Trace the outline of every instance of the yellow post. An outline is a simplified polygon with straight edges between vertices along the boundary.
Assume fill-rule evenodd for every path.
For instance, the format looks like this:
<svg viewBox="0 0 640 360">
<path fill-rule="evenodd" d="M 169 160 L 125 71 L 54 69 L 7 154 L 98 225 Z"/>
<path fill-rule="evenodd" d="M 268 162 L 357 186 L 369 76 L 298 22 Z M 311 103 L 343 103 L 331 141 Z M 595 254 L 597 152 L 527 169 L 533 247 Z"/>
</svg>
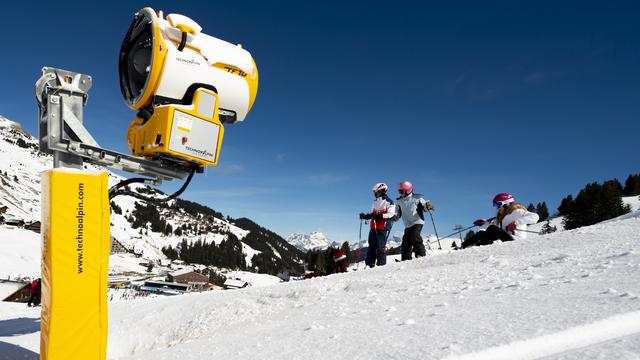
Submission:
<svg viewBox="0 0 640 360">
<path fill-rule="evenodd" d="M 41 197 L 42 219 L 42 300 L 40 360 L 101 360 L 106 358 L 107 326 L 107 284 L 108 258 L 110 251 L 110 211 L 108 195 L 108 176 L 106 172 L 94 173 L 78 170 L 57 168 L 42 173 L 42 193 Z"/>
</svg>

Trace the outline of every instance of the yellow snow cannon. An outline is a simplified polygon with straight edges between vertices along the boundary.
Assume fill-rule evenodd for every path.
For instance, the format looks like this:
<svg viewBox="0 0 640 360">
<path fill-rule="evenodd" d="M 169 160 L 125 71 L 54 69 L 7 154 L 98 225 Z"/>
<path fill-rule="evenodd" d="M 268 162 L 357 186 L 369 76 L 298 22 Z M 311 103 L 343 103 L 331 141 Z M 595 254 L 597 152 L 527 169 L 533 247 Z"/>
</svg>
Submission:
<svg viewBox="0 0 640 360">
<path fill-rule="evenodd" d="M 122 43 L 119 59 L 120 87 L 127 106 L 139 112 L 127 130 L 127 144 L 134 155 L 152 159 L 162 159 L 201 167 L 217 165 L 224 132 L 223 124 L 242 122 L 255 101 L 258 85 L 258 71 L 252 55 L 240 45 L 233 44 L 202 33 L 202 27 L 193 20 L 183 15 L 170 14 L 163 18 L 162 12 L 156 13 L 152 8 L 145 8 L 136 13 Z"/>
</svg>

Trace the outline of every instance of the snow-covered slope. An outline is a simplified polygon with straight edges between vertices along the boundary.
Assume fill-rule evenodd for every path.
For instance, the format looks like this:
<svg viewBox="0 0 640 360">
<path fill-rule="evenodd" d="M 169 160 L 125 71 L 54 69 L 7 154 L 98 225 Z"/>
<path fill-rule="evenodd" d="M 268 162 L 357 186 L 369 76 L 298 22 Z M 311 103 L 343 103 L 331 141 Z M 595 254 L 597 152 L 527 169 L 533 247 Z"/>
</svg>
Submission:
<svg viewBox="0 0 640 360">
<path fill-rule="evenodd" d="M 299 266 L 302 254 L 290 250 L 283 239 L 274 234 L 263 236 L 264 230 L 249 226 L 244 228 L 235 225 L 221 214 L 199 204 L 181 200 L 172 200 L 165 206 L 153 206 L 153 215 L 148 211 L 142 211 L 147 207 L 145 203 L 133 197 L 124 195 L 114 198 L 111 217 L 111 235 L 130 252 L 140 255 L 145 259 L 156 260 L 166 258 L 160 249 L 166 246 L 176 247 L 185 239 L 189 242 L 201 241 L 205 244 L 213 243 L 218 244 L 232 235 L 239 239 L 247 266 L 251 268 L 254 255 L 259 255 L 266 251 L 262 258 L 273 263 L 276 268 L 290 269 Z M 0 116 L 0 209 L 6 206 L 6 212 L 2 215 L 7 220 L 21 220 L 28 223 L 40 219 L 40 173 L 52 167 L 52 157 L 38 152 L 38 142 L 17 123 Z M 10 274 L 13 278 L 25 271 L 30 272 L 29 276 L 36 275 L 39 268 L 39 250 L 15 247 L 21 241 L 27 241 L 37 235 L 21 231 L 11 233 L 12 229 L 0 229 L 6 235 L 0 239 L 0 255 L 5 249 L 17 259 L 35 259 L 34 265 L 27 267 L 14 267 Z M 159 197 L 164 195 L 144 185 L 132 184 L 130 190 L 152 197 Z M 112 186 L 124 179 L 123 177 L 110 173 L 108 185 Z M 164 224 L 161 229 L 153 224 L 151 220 L 161 220 Z M 251 238 L 252 246 L 245 241 L 251 231 L 256 232 Z M 0 265 L 0 276 L 5 275 L 2 271 L 11 269 Z M 87 164 L 85 167 L 95 170 L 104 170 Z M 266 243 L 257 249 L 255 244 Z"/>
<path fill-rule="evenodd" d="M 632 212 L 640 210 L 640 197 L 636 196 L 630 196 L 626 197 L 622 197 L 623 204 L 630 206 Z M 550 226 L 556 228 L 556 231 L 563 231 L 564 229 L 563 222 L 565 217 L 561 216 L 557 216 L 548 220 Z M 529 226 L 528 229 L 532 231 L 536 231 L 540 232 L 547 223 L 547 221 L 545 221 Z"/>
<path fill-rule="evenodd" d="M 440 253 L 436 256 L 343 274 L 258 288 L 112 303 L 110 309 L 108 359 L 198 359 L 213 358 L 236 359 L 536 359 L 639 359 L 640 355 L 640 212 L 635 212 L 633 216 L 578 229 L 531 237 L 526 240 Z M 38 351 L 37 310 L 1 303 L 0 308 L 0 344 L 5 344 L 6 353 L 18 358 L 35 359 Z"/>
<path fill-rule="evenodd" d="M 316 231 L 309 234 L 298 233 L 294 233 L 290 235 L 286 238 L 287 242 L 304 252 L 314 249 L 324 249 L 330 246 L 332 246 L 332 242 L 321 232 Z"/>
<path fill-rule="evenodd" d="M 0 205 L 8 208 L 4 216 L 8 219 L 21 219 L 25 221 L 34 221 L 40 219 L 40 208 L 39 204 L 40 188 L 40 178 L 36 175 L 51 167 L 52 158 L 38 153 L 36 141 L 17 123 L 0 116 Z"/>
</svg>

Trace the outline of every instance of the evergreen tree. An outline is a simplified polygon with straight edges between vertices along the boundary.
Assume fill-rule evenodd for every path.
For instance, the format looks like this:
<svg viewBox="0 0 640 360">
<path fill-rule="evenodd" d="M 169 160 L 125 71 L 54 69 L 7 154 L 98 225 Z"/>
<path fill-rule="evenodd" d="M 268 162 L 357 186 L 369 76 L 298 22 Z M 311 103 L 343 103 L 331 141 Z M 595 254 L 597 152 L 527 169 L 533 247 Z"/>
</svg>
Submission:
<svg viewBox="0 0 640 360">
<path fill-rule="evenodd" d="M 565 218 L 563 222 L 565 229 L 573 229 L 594 224 L 606 220 L 622 215 L 629 212 L 630 208 L 624 205 L 621 198 L 622 192 L 622 187 L 619 181 L 615 179 L 607 181 L 602 185 L 596 182 L 586 185 L 578 194 L 575 200 L 568 210 L 564 209 L 566 211 Z"/>
<path fill-rule="evenodd" d="M 314 271 L 326 272 L 325 267 L 326 269 L 326 260 L 325 256 L 324 251 L 319 251 L 315 259 L 314 266 Z"/>
<path fill-rule="evenodd" d="M 316 271 L 316 265 L 318 256 L 318 252 L 317 250 L 311 249 L 306 254 L 305 259 L 305 263 L 307 267 L 307 270 L 312 271 Z"/>
<path fill-rule="evenodd" d="M 549 213 L 548 208 L 545 201 L 537 204 L 535 211 L 539 216 L 539 220 L 538 222 L 546 221 L 549 217 Z"/>
<path fill-rule="evenodd" d="M 564 216 L 571 212 L 573 209 L 574 205 L 574 201 L 572 195 L 568 195 L 567 197 L 563 198 L 560 205 L 557 210 L 558 210 L 559 215 Z"/>
<path fill-rule="evenodd" d="M 226 280 L 226 278 L 224 275 L 213 270 L 209 270 L 209 283 L 219 286 L 223 286 Z"/>
<path fill-rule="evenodd" d="M 335 254 L 337 250 L 331 246 L 324 251 L 325 263 L 325 273 L 330 274 L 334 273 L 335 271 Z"/>
<path fill-rule="evenodd" d="M 346 260 L 348 264 L 350 264 L 354 262 L 354 255 L 353 257 L 351 250 L 350 245 L 346 240 L 342 245 L 340 249 L 346 256 Z"/>
<path fill-rule="evenodd" d="M 629 175 L 626 181 L 625 180 L 625 185 L 623 191 L 623 196 L 631 196 L 640 195 L 640 174 L 635 174 L 637 175 Z"/>
<path fill-rule="evenodd" d="M 527 206 L 527 210 L 530 212 L 536 212 L 536 207 L 531 203 Z"/>
<path fill-rule="evenodd" d="M 547 220 L 546 224 L 543 226 L 540 233 L 543 234 L 548 234 L 557 231 L 557 227 L 555 226 L 551 226 L 549 220 Z"/>
</svg>

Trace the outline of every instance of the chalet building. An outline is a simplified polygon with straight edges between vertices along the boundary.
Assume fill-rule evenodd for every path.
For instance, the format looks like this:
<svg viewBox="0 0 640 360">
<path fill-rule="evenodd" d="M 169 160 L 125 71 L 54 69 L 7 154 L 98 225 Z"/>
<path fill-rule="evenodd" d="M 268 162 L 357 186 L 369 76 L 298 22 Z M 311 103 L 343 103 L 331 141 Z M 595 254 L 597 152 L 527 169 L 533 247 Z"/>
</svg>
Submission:
<svg viewBox="0 0 640 360">
<path fill-rule="evenodd" d="M 112 236 L 111 239 L 111 254 L 120 254 L 127 253 L 128 251 L 119 241 Z"/>
<path fill-rule="evenodd" d="M 193 270 L 193 268 L 184 268 L 168 274 L 166 281 L 192 285 L 194 289 L 202 290 L 208 282 L 208 276 L 204 275 Z"/>
<path fill-rule="evenodd" d="M 236 289 L 245 288 L 249 286 L 250 285 L 248 282 L 238 279 L 229 278 L 224 282 L 223 287 L 225 289 Z"/>
<path fill-rule="evenodd" d="M 41 222 L 39 221 L 34 221 L 24 225 L 24 228 L 28 230 L 35 231 L 33 232 L 40 233 L 41 231 Z"/>
</svg>

